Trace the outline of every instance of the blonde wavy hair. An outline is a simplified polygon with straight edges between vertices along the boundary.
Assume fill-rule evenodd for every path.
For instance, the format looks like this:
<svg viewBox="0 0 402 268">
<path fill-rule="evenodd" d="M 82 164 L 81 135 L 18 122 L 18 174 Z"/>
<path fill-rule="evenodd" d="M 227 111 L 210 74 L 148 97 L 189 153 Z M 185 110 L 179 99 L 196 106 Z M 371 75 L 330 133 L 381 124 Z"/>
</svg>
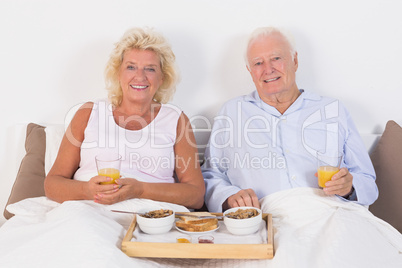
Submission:
<svg viewBox="0 0 402 268">
<path fill-rule="evenodd" d="M 108 91 L 108 95 L 110 102 L 116 107 L 121 104 L 123 95 L 119 80 L 120 67 L 122 63 L 125 52 L 132 49 L 149 50 L 154 51 L 159 56 L 161 68 L 163 76 L 163 82 L 162 84 L 153 97 L 156 102 L 162 103 L 166 103 L 171 99 L 175 92 L 177 83 L 179 78 L 177 69 L 175 63 L 175 56 L 170 45 L 164 37 L 159 33 L 150 28 L 131 28 L 125 32 L 121 39 L 116 43 L 107 63 L 105 70 L 105 76 L 106 88 Z"/>
</svg>

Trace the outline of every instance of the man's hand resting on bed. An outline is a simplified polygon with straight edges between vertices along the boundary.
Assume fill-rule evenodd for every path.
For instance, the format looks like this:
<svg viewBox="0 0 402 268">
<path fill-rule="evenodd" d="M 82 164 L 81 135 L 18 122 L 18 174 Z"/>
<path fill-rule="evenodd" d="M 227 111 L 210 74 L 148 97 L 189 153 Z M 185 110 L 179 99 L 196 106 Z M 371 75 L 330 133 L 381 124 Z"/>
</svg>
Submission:
<svg viewBox="0 0 402 268">
<path fill-rule="evenodd" d="M 241 190 L 235 194 L 227 198 L 227 199 L 222 205 L 222 207 L 223 211 L 227 209 L 235 207 L 248 206 L 259 208 L 260 208 L 260 206 L 258 198 L 253 189 L 244 189 L 242 190 Z"/>
<path fill-rule="evenodd" d="M 342 168 L 334 175 L 330 181 L 326 182 L 324 190 L 325 193 L 329 195 L 334 195 L 345 196 L 350 194 L 352 190 L 353 182 L 353 177 L 349 172 L 347 168 Z"/>
</svg>

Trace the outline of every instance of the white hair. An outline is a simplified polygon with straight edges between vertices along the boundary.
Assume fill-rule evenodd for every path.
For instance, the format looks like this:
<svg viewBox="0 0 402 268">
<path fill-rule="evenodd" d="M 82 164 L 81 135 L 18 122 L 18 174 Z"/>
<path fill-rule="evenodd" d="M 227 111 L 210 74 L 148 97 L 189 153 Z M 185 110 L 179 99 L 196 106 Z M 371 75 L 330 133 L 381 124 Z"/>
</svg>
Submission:
<svg viewBox="0 0 402 268">
<path fill-rule="evenodd" d="M 292 54 L 292 59 L 294 58 L 296 51 L 296 45 L 295 40 L 292 34 L 288 31 L 282 28 L 272 27 L 262 27 L 255 29 L 250 35 L 248 39 L 247 45 L 244 57 L 246 62 L 247 66 L 249 66 L 248 58 L 248 54 L 249 48 L 252 42 L 261 37 L 268 36 L 274 33 L 278 33 L 285 38 L 288 43 L 289 43 L 290 50 L 291 56 Z"/>
</svg>

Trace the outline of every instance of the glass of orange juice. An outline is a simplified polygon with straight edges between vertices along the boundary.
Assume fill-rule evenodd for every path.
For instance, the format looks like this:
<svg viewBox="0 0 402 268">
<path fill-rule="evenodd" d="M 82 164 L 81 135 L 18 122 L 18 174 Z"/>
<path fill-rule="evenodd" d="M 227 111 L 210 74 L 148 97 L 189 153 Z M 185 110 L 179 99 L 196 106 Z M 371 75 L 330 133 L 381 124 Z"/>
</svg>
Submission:
<svg viewBox="0 0 402 268">
<path fill-rule="evenodd" d="M 115 153 L 102 153 L 104 154 L 100 154 L 95 157 L 97 167 L 98 175 L 100 176 L 104 176 L 112 178 L 112 181 L 107 182 L 103 182 L 100 184 L 114 184 L 116 180 L 120 178 L 120 172 L 121 158 L 122 158 L 119 154 Z"/>
<path fill-rule="evenodd" d="M 317 152 L 318 167 L 317 171 L 318 175 L 318 183 L 319 187 L 324 188 L 326 182 L 331 180 L 332 176 L 338 172 L 340 168 L 341 161 L 343 156 L 342 153 L 335 153 L 331 154 L 327 153 Z"/>
</svg>

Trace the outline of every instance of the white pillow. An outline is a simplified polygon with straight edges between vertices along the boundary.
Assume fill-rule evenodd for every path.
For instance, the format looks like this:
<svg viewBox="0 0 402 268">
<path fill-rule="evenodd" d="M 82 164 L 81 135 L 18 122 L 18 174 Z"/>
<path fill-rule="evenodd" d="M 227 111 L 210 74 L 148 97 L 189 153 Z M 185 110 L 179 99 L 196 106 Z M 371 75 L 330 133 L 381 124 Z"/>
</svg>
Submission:
<svg viewBox="0 0 402 268">
<path fill-rule="evenodd" d="M 53 125 L 45 127 L 46 139 L 45 161 L 45 171 L 46 175 L 47 175 L 56 159 L 60 145 L 61 142 L 64 135 L 65 130 L 64 125 L 59 124 L 61 125 Z"/>
<path fill-rule="evenodd" d="M 7 206 L 7 210 L 11 213 L 18 215 L 30 216 L 37 215 L 42 215 L 46 213 L 54 208 L 59 206 L 61 204 L 51 200 L 44 196 L 40 196 L 42 197 L 27 198 L 13 204 L 11 204 Z"/>
</svg>

